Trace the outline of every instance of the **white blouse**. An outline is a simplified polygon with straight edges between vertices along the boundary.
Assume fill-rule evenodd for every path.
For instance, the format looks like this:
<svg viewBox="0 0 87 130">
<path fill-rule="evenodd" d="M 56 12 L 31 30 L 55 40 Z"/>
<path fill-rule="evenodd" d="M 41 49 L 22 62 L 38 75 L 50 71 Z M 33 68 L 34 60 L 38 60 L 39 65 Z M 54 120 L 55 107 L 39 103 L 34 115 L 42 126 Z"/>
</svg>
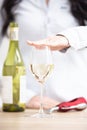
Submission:
<svg viewBox="0 0 87 130">
<path fill-rule="evenodd" d="M 60 101 L 64 100 L 68 100 L 74 98 L 74 97 L 83 96 L 87 98 L 87 47 L 86 49 L 87 43 L 87 27 L 79 26 L 76 19 L 73 17 L 70 11 L 70 4 L 68 0 L 50 0 L 48 6 L 46 5 L 45 0 L 23 0 L 20 4 L 13 9 L 14 14 L 16 21 L 19 25 L 19 35 L 20 47 L 23 58 L 26 65 L 27 71 L 27 79 L 28 93 L 27 100 L 29 100 L 32 96 L 37 95 L 39 94 L 40 90 L 39 86 L 37 82 L 29 71 L 29 57 L 31 49 L 26 43 L 27 40 L 37 40 L 45 38 L 49 36 L 58 34 L 59 33 L 66 35 L 66 36 L 69 40 L 71 47 L 64 53 L 57 51 L 53 52 L 53 55 L 54 69 L 52 74 L 46 82 L 45 87 L 46 85 L 46 95 L 54 99 L 56 99 Z M 1 60 L 0 61 L 4 58 L 2 58 L 0 56 Z M 0 48 L 3 50 L 3 47 Z M 1 45 L 4 46 L 5 48 L 5 45 Z"/>
</svg>

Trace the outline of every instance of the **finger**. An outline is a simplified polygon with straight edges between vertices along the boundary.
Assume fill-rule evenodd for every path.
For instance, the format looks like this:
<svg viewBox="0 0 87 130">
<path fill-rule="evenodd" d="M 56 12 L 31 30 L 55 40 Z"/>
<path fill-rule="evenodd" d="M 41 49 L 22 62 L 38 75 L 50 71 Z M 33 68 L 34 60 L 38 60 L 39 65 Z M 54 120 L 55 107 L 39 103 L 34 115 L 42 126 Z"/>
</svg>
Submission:
<svg viewBox="0 0 87 130">
<path fill-rule="evenodd" d="M 29 45 L 33 45 L 33 42 L 28 40 L 27 43 Z"/>
<path fill-rule="evenodd" d="M 42 44 L 38 42 L 27 41 L 27 44 L 33 46 L 38 49 L 44 49 L 46 45 Z"/>
</svg>

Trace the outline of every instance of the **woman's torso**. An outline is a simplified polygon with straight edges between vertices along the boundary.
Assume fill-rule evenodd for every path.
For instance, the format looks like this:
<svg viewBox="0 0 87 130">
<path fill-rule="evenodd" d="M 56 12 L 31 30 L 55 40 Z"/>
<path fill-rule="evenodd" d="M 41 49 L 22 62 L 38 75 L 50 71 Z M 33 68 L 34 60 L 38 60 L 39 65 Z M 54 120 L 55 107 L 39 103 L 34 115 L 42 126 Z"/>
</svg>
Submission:
<svg viewBox="0 0 87 130">
<path fill-rule="evenodd" d="M 37 40 L 45 38 L 52 35 L 55 35 L 60 32 L 71 27 L 78 26 L 78 24 L 76 20 L 72 15 L 70 11 L 70 5 L 68 0 L 50 0 L 48 6 L 46 4 L 44 0 L 24 0 L 15 11 L 16 21 L 19 23 L 20 27 L 20 46 L 22 50 L 24 56 L 25 62 L 27 62 L 29 57 L 29 49 L 27 45 L 26 44 L 26 40 Z M 48 79 L 46 87 L 47 91 L 47 95 L 56 99 L 64 100 L 65 99 L 74 98 L 75 96 L 79 96 L 86 95 L 85 91 L 86 87 L 86 76 L 87 78 L 86 67 L 87 63 L 86 56 L 86 50 L 81 52 L 77 52 L 72 50 L 68 50 L 66 54 L 64 54 L 60 52 L 54 52 L 53 56 L 54 60 L 55 67 L 52 75 L 53 76 Z M 85 59 L 86 62 L 82 63 Z M 32 90 L 32 86 L 28 86 L 31 87 Z M 85 79 L 84 77 L 85 74 Z"/>
<path fill-rule="evenodd" d="M 68 1 L 69 0 L 50 0 L 47 7 L 45 0 L 23 0 L 14 10 L 14 14 L 17 22 L 19 23 L 20 27 L 20 35 L 23 35 L 21 34 L 21 30 L 23 31 L 26 37 L 26 39 L 32 40 L 36 40 L 47 37 L 47 36 L 54 35 L 61 31 L 62 31 L 67 28 L 74 27 L 72 26 L 76 26 L 79 24 L 75 21 L 77 20 L 71 15 L 70 9 L 70 5 Z"/>
<path fill-rule="evenodd" d="M 37 40 L 45 38 L 52 35 L 55 35 L 60 32 L 66 29 L 74 26 L 78 26 L 78 24 L 76 20 L 72 15 L 70 11 L 70 6 L 68 0 L 50 0 L 48 6 L 46 4 L 45 0 L 23 0 L 19 5 L 15 7 L 13 11 L 14 11 L 14 15 L 17 23 L 18 23 L 20 28 L 19 33 L 20 47 L 24 57 L 24 53 L 26 57 L 29 53 L 29 48 L 26 43 L 27 40 Z"/>
</svg>

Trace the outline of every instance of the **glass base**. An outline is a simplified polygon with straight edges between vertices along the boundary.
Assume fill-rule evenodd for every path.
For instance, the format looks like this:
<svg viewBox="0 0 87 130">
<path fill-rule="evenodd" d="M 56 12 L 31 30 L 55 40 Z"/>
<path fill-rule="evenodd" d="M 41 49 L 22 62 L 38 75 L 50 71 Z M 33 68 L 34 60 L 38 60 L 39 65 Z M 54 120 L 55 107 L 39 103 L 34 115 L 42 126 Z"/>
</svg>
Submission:
<svg viewBox="0 0 87 130">
<path fill-rule="evenodd" d="M 44 113 L 37 113 L 33 115 L 31 115 L 31 117 L 36 118 L 52 118 L 53 116 L 53 114 L 47 114 L 43 112 Z"/>
</svg>

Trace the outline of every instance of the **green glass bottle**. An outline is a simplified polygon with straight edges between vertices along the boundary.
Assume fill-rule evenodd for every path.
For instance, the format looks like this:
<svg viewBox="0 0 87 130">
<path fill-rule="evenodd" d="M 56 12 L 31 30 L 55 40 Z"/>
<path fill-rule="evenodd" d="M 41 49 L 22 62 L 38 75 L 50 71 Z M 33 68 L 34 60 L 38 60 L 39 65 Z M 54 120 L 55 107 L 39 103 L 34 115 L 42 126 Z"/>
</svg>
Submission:
<svg viewBox="0 0 87 130">
<path fill-rule="evenodd" d="M 25 104 L 26 88 L 26 73 L 24 63 L 19 49 L 18 32 L 19 28 L 18 30 L 18 24 L 13 22 L 11 22 L 9 27 L 10 33 L 10 42 L 8 51 L 6 59 L 3 66 L 2 79 L 2 99 L 3 103 L 2 106 L 2 110 L 8 112 L 17 112 L 24 111 L 25 109 Z"/>
</svg>

